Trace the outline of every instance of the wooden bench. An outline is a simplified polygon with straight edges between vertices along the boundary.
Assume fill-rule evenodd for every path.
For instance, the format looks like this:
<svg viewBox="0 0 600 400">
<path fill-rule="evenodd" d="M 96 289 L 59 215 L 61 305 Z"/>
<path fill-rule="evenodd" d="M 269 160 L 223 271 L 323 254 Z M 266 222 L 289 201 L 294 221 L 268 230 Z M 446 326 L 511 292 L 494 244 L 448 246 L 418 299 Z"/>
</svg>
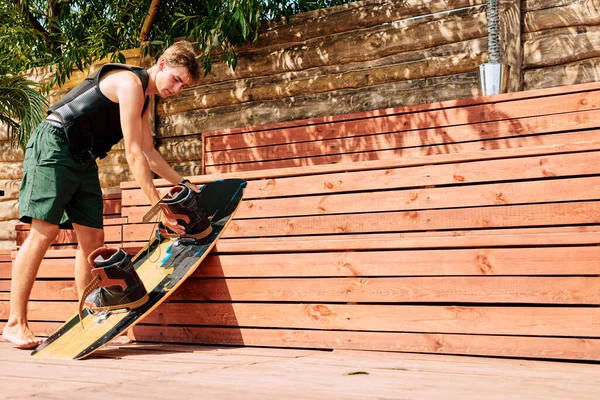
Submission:
<svg viewBox="0 0 600 400">
<path fill-rule="evenodd" d="M 600 85 L 594 84 L 445 103 L 365 114 L 360 123 L 343 115 L 329 120 L 294 122 L 294 134 L 287 135 L 283 126 L 226 131 L 221 138 L 229 164 L 207 164 L 208 175 L 192 177 L 199 184 L 221 177 L 241 177 L 249 181 L 244 201 L 233 223 L 198 271 L 164 305 L 131 331 L 136 340 L 209 344 L 374 350 L 564 359 L 600 360 L 600 246 L 600 179 L 598 127 L 600 119 Z M 317 164 L 324 159 L 332 161 L 323 149 L 301 158 L 308 150 L 286 153 L 287 142 L 306 134 L 303 140 L 314 140 L 325 124 L 337 135 L 355 132 L 372 133 L 374 127 L 407 127 L 369 139 L 367 148 L 357 144 L 356 152 L 339 154 L 340 160 L 373 158 L 377 160 L 260 170 L 265 166 Z M 138 223 L 149 206 L 137 184 L 124 182 L 122 215 L 129 220 L 123 228 L 124 244 L 141 246 L 153 232 L 154 226 Z M 236 134 L 252 145 L 238 154 L 233 150 Z M 253 162 L 253 157 L 269 153 L 279 160 Z M 213 131 L 204 142 L 218 139 Z M 276 141 L 285 142 L 264 153 Z M 246 171 L 249 163 L 259 170 Z M 351 122 L 355 128 L 342 128 Z"/>
<path fill-rule="evenodd" d="M 129 333 L 138 341 L 307 348 L 349 349 L 585 360 L 600 360 L 600 246 L 600 179 L 598 127 L 600 119 L 600 84 L 590 84 L 428 105 L 255 128 L 207 133 L 205 140 L 223 141 L 222 157 L 207 145 L 206 175 L 190 178 L 200 184 L 221 177 L 240 177 L 249 181 L 242 207 L 215 250 L 169 300 Z M 139 222 L 150 206 L 136 183 L 122 183 L 123 247 L 140 248 L 152 234 L 156 226 Z M 35 284 L 31 308 L 36 330 L 47 325 L 47 313 L 59 314 L 52 305 L 59 304 L 75 309 L 74 299 L 60 290 L 69 280 L 60 277 Z M 322 147 L 325 126 L 337 145 L 361 138 L 354 147 L 330 155 L 335 146 Z M 239 136 L 247 144 L 245 152 L 235 152 L 234 137 Z M 170 188 L 164 180 L 155 181 L 163 193 Z"/>
</svg>

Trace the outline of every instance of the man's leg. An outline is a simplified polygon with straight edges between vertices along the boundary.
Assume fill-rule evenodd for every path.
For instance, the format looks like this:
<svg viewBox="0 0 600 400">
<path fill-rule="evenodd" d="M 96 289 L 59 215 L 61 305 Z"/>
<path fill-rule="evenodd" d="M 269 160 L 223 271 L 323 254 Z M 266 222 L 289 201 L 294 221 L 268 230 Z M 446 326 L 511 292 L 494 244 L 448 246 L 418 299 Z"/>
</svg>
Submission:
<svg viewBox="0 0 600 400">
<path fill-rule="evenodd" d="M 73 223 L 79 245 L 76 253 L 75 268 L 75 278 L 78 296 L 82 296 L 81 295 L 88 284 L 92 279 L 91 272 L 91 266 L 88 262 L 88 255 L 98 248 L 104 246 L 104 234 L 103 229 L 89 227 Z"/>
<path fill-rule="evenodd" d="M 88 262 L 88 255 L 98 248 L 104 246 L 104 231 L 101 229 L 88 227 L 73 223 L 73 226 L 77 235 L 79 245 L 76 253 L 75 278 L 79 298 L 92 278 L 91 271 L 92 266 Z M 131 343 L 131 339 L 126 334 L 113 339 L 110 344 L 126 344 Z"/>
<path fill-rule="evenodd" d="M 33 218 L 29 235 L 21 247 L 13 264 L 12 270 L 9 317 L 2 334 L 4 339 L 23 349 L 32 349 L 38 346 L 43 340 L 35 336 L 28 326 L 27 313 L 28 302 L 39 267 L 46 252 L 58 233 L 59 229 L 58 225 Z"/>
</svg>

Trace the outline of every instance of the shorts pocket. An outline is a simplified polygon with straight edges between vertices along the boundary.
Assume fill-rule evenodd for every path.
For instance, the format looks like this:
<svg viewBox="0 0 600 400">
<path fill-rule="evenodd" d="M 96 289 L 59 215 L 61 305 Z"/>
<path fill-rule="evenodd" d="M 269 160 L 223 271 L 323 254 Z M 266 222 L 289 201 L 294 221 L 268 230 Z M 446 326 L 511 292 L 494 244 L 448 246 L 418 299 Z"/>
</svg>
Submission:
<svg viewBox="0 0 600 400">
<path fill-rule="evenodd" d="M 35 142 L 33 134 L 32 136 L 25 147 L 24 160 L 24 168 L 26 168 L 33 163 L 32 167 L 36 165 L 39 158 L 38 157 L 35 147 Z"/>
</svg>

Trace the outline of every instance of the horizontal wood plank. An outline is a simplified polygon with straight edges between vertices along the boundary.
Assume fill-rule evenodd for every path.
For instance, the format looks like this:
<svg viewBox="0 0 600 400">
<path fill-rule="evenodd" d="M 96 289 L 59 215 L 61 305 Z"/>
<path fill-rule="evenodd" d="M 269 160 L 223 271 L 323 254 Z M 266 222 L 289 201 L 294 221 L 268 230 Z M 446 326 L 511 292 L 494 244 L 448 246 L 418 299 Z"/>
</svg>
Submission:
<svg viewBox="0 0 600 400">
<path fill-rule="evenodd" d="M 299 157 L 299 153 L 293 152 L 281 155 L 288 157 L 279 159 L 247 162 L 242 163 L 228 162 L 227 155 L 223 158 L 224 164 L 205 165 L 205 173 L 210 174 L 218 172 L 222 173 L 233 172 L 238 174 L 258 169 L 288 168 L 315 165 L 337 163 L 349 163 L 371 161 L 384 161 L 402 158 L 416 159 L 420 157 L 430 157 L 435 158 L 440 155 L 447 154 L 456 154 L 471 153 L 479 151 L 495 152 L 504 149 L 512 149 L 520 147 L 553 146 L 561 146 L 594 140 L 597 136 L 598 132 L 594 130 L 585 130 L 555 135 L 529 136 L 515 138 L 501 139 L 494 139 L 459 143 L 449 146 L 442 144 L 436 145 L 380 150 L 368 152 L 355 151 L 336 154 L 314 154 L 308 157 Z"/>
<path fill-rule="evenodd" d="M 353 330 L 358 331 L 451 333 L 544 336 L 574 336 L 599 338 L 599 318 L 600 308 L 583 307 L 579 308 L 563 307 L 493 307 L 371 305 L 317 304 L 285 304 L 233 303 L 197 304 L 168 302 L 162 305 L 142 323 L 147 324 L 203 326 L 231 326 L 288 329 Z"/>
<path fill-rule="evenodd" d="M 393 84 L 401 80 L 412 80 L 433 77 L 450 65 L 454 74 L 471 72 L 478 65 L 486 61 L 486 54 L 479 51 L 487 45 L 487 37 L 477 37 L 459 42 L 446 44 L 428 49 L 421 49 L 394 54 L 383 58 L 339 64 L 301 70 L 279 72 L 263 76 L 252 77 L 205 84 L 200 87 L 194 87 L 179 93 L 177 98 L 161 100 L 157 109 L 157 116 L 162 117 L 188 111 L 212 109 L 218 107 L 230 107 L 235 104 L 242 104 L 248 102 L 262 103 L 278 99 L 288 99 L 295 96 L 302 97 L 309 93 L 315 94 L 348 89 L 359 89 L 366 86 Z"/>
<path fill-rule="evenodd" d="M 122 225 L 109 225 L 104 227 L 104 239 L 106 243 L 122 243 Z M 53 243 L 53 245 L 76 245 L 78 242 L 76 234 L 74 230 L 61 229 Z M 18 230 L 16 233 L 16 241 L 17 245 L 22 245 L 30 232 L 27 230 Z"/>
<path fill-rule="evenodd" d="M 600 257 L 600 246 L 577 247 L 571 247 L 451 249 L 438 250 L 370 251 L 365 252 L 351 251 L 324 253 L 224 254 L 208 256 L 192 276 L 205 278 L 224 277 L 323 277 L 346 276 L 414 276 L 491 275 L 600 275 L 600 266 L 597 261 Z"/>
<path fill-rule="evenodd" d="M 532 117 L 526 119 L 491 122 L 457 126 L 396 132 L 392 129 L 389 133 L 373 134 L 365 127 L 358 127 L 364 133 L 359 136 L 330 139 L 326 137 L 291 144 L 286 135 L 279 137 L 284 143 L 271 144 L 258 141 L 255 146 L 218 151 L 206 152 L 205 161 L 207 166 L 224 164 L 265 161 L 288 158 L 292 155 L 308 157 L 331 155 L 358 152 L 374 152 L 393 149 L 400 151 L 405 148 L 416 147 L 427 149 L 436 145 L 452 146 L 457 143 L 480 141 L 491 144 L 494 139 L 518 138 L 520 140 L 506 141 L 516 144 L 511 147 L 523 147 L 529 143 L 525 136 L 547 134 L 577 130 L 597 128 L 597 110 L 572 113 Z M 548 144 L 541 135 L 529 139 L 532 145 L 541 145 Z"/>
<path fill-rule="evenodd" d="M 206 137 L 228 135 L 274 129 L 287 129 L 299 126 L 307 126 L 360 119 L 375 118 L 383 116 L 391 116 L 401 114 L 414 114 L 431 111 L 437 111 L 438 115 L 434 120 L 444 117 L 444 113 L 455 108 L 460 110 L 450 112 L 461 115 L 460 109 L 469 109 L 469 107 L 489 104 L 494 105 L 486 108 L 493 115 L 494 109 L 502 103 L 509 103 L 505 106 L 510 108 L 510 103 L 516 102 L 526 99 L 537 99 L 535 103 L 535 109 L 543 109 L 549 98 L 577 93 L 582 93 L 596 91 L 600 88 L 600 82 L 590 82 L 581 84 L 573 84 L 534 90 L 511 92 L 497 95 L 481 97 L 475 97 L 442 101 L 427 104 L 411 105 L 393 108 L 372 110 L 356 113 L 350 113 L 290 121 L 286 121 L 269 124 L 247 126 L 243 127 L 207 131 L 202 134 Z M 471 117 L 475 118 L 477 113 L 470 113 Z M 530 115 L 536 115 L 526 111 Z M 513 109 L 512 112 L 518 111 Z"/>
<path fill-rule="evenodd" d="M 0 261 L 0 279 L 10 279 L 11 277 L 12 263 L 9 261 Z"/>
<path fill-rule="evenodd" d="M 595 57 L 578 61 L 574 61 L 566 64 L 548 67 L 525 70 L 523 74 L 524 90 L 530 90 L 535 88 L 554 87 L 560 87 L 564 85 L 569 85 L 575 82 L 596 82 L 600 81 L 600 57 Z"/>
<path fill-rule="evenodd" d="M 255 279 L 251 278 L 241 279 L 230 278 L 222 279 L 187 279 L 172 296 L 170 300 L 215 301 L 311 302 L 405 303 L 437 303 L 441 302 L 458 303 L 576 304 L 596 305 L 600 302 L 600 277 L 516 277 L 481 276 L 477 277 L 413 277 L 391 278 L 312 278 L 308 279 L 292 278 Z M 77 300 L 74 281 L 36 281 L 32 291 L 31 300 Z M 9 281 L 0 281 L 0 291 L 8 291 Z"/>
<path fill-rule="evenodd" d="M 130 336 L 139 341 L 212 344 L 211 345 L 261 346 L 334 349 L 379 350 L 419 353 L 480 355 L 491 356 L 585 360 L 600 360 L 600 340 L 591 338 L 536 337 L 522 336 L 465 335 L 412 333 L 366 332 L 306 330 L 239 328 L 164 327 L 137 325 Z"/>
<path fill-rule="evenodd" d="M 223 238 L 264 237 L 319 235 L 389 232 L 409 232 L 431 230 L 448 230 L 501 228 L 595 224 L 600 223 L 600 202 L 579 202 L 536 204 L 431 210 L 423 210 L 391 212 L 297 217 L 288 217 L 261 219 L 233 220 L 228 230 L 223 234 Z M 123 226 L 123 241 L 149 240 L 156 228 L 156 224 L 136 224 Z"/>
<path fill-rule="evenodd" d="M 284 329 L 302 329 L 403 332 L 471 334 L 545 336 L 572 336 L 597 338 L 599 334 L 600 307 L 548 307 L 456 306 L 370 305 L 323 304 L 206 303 L 168 302 L 163 304 L 142 321 L 143 325 L 184 325 L 192 327 L 209 326 Z M 65 320 L 78 310 L 76 302 L 47 302 L 31 301 L 28 308 L 28 314 L 31 320 L 50 320 L 49 315 L 57 321 Z M 0 302 L 0 320 L 8 314 L 8 302 Z"/>
<path fill-rule="evenodd" d="M 447 132 L 449 137 L 459 142 L 460 135 L 474 134 L 483 129 L 487 137 L 498 135 L 502 129 L 509 127 L 521 132 L 532 129 L 531 133 L 552 132 L 557 127 L 567 123 L 569 119 L 581 112 L 600 108 L 600 91 L 579 93 L 569 93 L 547 98 L 542 104 L 537 98 L 453 108 L 438 110 L 424 111 L 417 113 L 405 113 L 368 117 L 341 121 L 310 124 L 310 119 L 303 125 L 270 129 L 257 127 L 255 131 L 221 135 L 214 131 L 204 134 L 206 151 L 210 152 L 240 149 L 280 144 L 306 142 L 327 139 L 361 137 L 367 134 L 371 135 L 403 132 L 402 137 L 406 146 L 410 144 L 411 137 L 407 133 L 418 131 L 434 139 L 434 133 L 442 134 Z M 552 118 L 552 123 L 544 122 L 540 117 Z M 412 140 L 418 142 L 416 135 Z"/>
<path fill-rule="evenodd" d="M 359 161 L 350 163 L 304 166 L 300 166 L 271 170 L 263 170 L 247 171 L 240 175 L 240 173 L 225 173 L 221 172 L 208 175 L 197 175 L 189 177 L 192 182 L 199 184 L 207 183 L 216 179 L 241 178 L 248 180 L 261 179 L 270 179 L 288 177 L 344 172 L 353 172 L 371 170 L 377 170 L 393 168 L 468 162 L 535 156 L 547 156 L 557 154 L 594 151 L 600 149 L 600 141 L 594 140 L 573 142 L 549 145 L 507 149 L 496 149 L 492 151 L 483 150 L 461 153 L 438 154 L 433 157 L 429 155 L 406 158 L 399 158 L 380 160 Z M 124 195 L 130 189 L 139 189 L 139 185 L 134 181 L 125 181 L 120 184 Z M 157 179 L 153 181 L 157 187 L 171 187 L 171 183 L 163 179 Z"/>
<path fill-rule="evenodd" d="M 549 179 L 542 181 L 529 181 L 470 186 L 466 185 L 437 188 L 422 188 L 402 190 L 332 194 L 321 196 L 299 196 L 280 198 L 245 200 L 236 214 L 236 219 L 247 219 L 298 216 L 341 214 L 363 212 L 383 212 L 390 211 L 436 209 L 455 207 L 489 206 L 501 204 L 507 205 L 514 204 L 591 200 L 600 199 L 600 177 L 568 179 Z M 143 216 L 149 211 L 150 206 L 144 207 L 128 207 L 123 210 L 123 215 L 127 216 L 129 223 L 142 222 Z M 339 181 L 330 185 L 337 187 L 339 191 L 349 189 L 347 182 Z M 390 179 L 380 182 L 384 188 Z M 280 191 L 286 190 L 280 187 Z"/>
<path fill-rule="evenodd" d="M 309 237 L 287 237 L 261 238 L 221 239 L 215 247 L 215 251 L 225 253 L 240 252 L 244 253 L 325 251 L 364 250 L 430 249 L 441 249 L 483 247 L 545 246 L 558 245 L 579 245 L 583 244 L 594 245 L 600 243 L 600 231 L 598 226 L 579 226 L 575 227 L 525 228 L 478 230 L 395 233 L 382 233 L 362 235 L 327 235 L 319 236 L 319 240 Z M 127 246 L 140 246 L 140 243 L 131 242 Z"/>
<path fill-rule="evenodd" d="M 321 252 L 317 253 L 285 253 L 221 254 L 209 255 L 192 276 L 199 278 L 238 277 L 307 277 L 374 276 L 442 276 L 465 275 L 537 275 L 600 275 L 600 268 L 596 262 L 600 257 L 600 246 L 569 246 L 565 247 L 484 248 L 472 249 L 356 251 Z M 75 259 L 71 258 L 56 259 L 47 257 L 42 261 L 37 278 L 73 278 Z M 11 263 L 0 263 L 0 279 L 9 279 L 11 275 Z M 227 250 L 228 246 L 224 242 L 221 247 Z"/>
<path fill-rule="evenodd" d="M 397 166 L 392 163 L 380 166 L 378 162 L 374 162 L 371 169 L 353 171 L 349 173 L 334 171 L 340 166 L 329 166 L 334 172 L 328 172 L 328 165 L 314 173 L 308 168 L 303 175 L 299 171 L 297 176 L 288 176 L 276 174 L 272 178 L 267 174 L 277 172 L 269 170 L 261 180 L 253 173 L 246 172 L 238 176 L 249 180 L 243 199 L 256 199 L 304 195 L 327 194 L 357 191 L 370 191 L 388 189 L 397 189 L 437 185 L 465 184 L 511 180 L 523 180 L 596 174 L 600 173 L 600 169 L 594 161 L 600 156 L 600 152 L 594 151 L 519 157 L 519 150 L 514 148 L 515 158 L 486 160 L 467 162 L 450 162 L 441 164 Z M 123 215 L 130 216 L 129 207 L 150 205 L 140 188 L 128 188 L 123 191 Z M 208 175 L 199 180 L 193 180 L 199 184 L 209 182 L 212 176 Z M 165 195 L 170 186 L 159 188 L 160 195 Z M 349 168 L 355 164 L 347 164 Z"/>
</svg>

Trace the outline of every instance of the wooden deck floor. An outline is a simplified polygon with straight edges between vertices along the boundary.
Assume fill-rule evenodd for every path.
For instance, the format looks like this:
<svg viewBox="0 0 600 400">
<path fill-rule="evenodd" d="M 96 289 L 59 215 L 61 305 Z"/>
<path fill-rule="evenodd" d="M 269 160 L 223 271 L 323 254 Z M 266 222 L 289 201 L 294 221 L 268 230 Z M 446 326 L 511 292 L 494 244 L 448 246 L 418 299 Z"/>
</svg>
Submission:
<svg viewBox="0 0 600 400">
<path fill-rule="evenodd" d="M 323 351 L 255 348 L 238 348 L 136 344 L 99 351 L 96 356 L 80 361 L 34 360 L 27 351 L 14 350 L 7 342 L 0 342 L 0 397 L 4 399 L 89 399 L 112 398 L 165 399 L 328 399 L 487 399 L 565 399 L 574 400 L 597 399 L 600 392 L 600 365 L 558 362 L 358 351 Z"/>
</svg>

